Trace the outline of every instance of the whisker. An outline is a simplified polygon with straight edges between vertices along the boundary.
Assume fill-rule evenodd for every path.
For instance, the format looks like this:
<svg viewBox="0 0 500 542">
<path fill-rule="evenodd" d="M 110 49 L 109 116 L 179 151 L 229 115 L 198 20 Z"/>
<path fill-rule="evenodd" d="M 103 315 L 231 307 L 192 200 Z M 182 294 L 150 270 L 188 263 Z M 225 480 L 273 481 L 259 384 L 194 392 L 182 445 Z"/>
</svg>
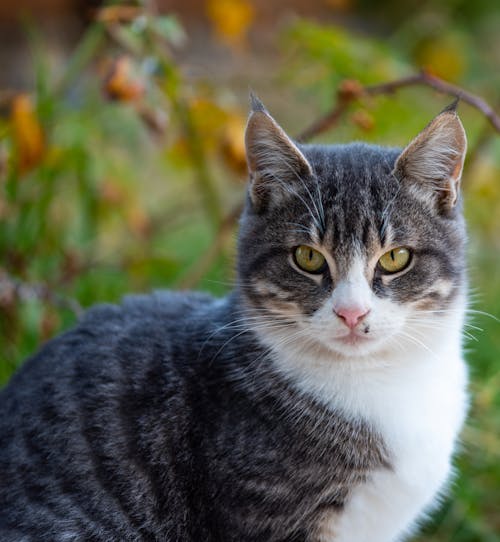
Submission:
<svg viewBox="0 0 500 542">
<path fill-rule="evenodd" d="M 410 334 L 403 331 L 399 331 L 399 334 L 408 339 L 419 346 L 420 346 L 430 353 L 434 358 L 438 359 L 438 356 L 424 343 Z"/>
</svg>

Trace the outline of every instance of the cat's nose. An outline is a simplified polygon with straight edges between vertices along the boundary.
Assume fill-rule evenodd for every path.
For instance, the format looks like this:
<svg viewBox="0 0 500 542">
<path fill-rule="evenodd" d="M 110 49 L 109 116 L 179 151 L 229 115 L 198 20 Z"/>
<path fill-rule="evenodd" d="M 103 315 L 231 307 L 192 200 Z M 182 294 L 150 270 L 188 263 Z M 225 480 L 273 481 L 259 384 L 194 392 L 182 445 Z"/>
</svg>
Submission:
<svg viewBox="0 0 500 542">
<path fill-rule="evenodd" d="M 344 322 L 350 329 L 354 329 L 368 314 L 371 310 L 364 307 L 352 306 L 345 307 L 341 307 L 334 309 L 335 314 L 344 321 Z"/>
</svg>

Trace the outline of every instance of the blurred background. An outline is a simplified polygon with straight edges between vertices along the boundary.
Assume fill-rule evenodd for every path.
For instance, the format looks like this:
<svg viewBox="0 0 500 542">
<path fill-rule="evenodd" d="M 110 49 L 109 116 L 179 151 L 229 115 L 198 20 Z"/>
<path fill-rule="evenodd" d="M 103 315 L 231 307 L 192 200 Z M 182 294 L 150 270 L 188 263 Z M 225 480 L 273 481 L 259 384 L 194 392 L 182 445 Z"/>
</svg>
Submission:
<svg viewBox="0 0 500 542">
<path fill-rule="evenodd" d="M 477 95 L 500 114 L 500 5 L 497 0 L 398 1 L 384 0 L 163 0 L 125 3 L 76 0 L 20 0 L 0 4 L 0 384 L 5 383 L 18 365 L 44 341 L 74 323 L 85 307 L 100 301 L 117 301 L 126 293 L 162 288 L 196 288 L 222 295 L 233 284 L 234 241 L 245 188 L 246 169 L 243 140 L 250 88 L 254 90 L 289 134 L 320 142 L 371 141 L 403 147 L 428 121 L 453 100 L 454 88 L 439 93 L 427 84 L 396 85 L 395 91 L 373 86 L 412 76 L 424 70 L 426 81 L 455 85 Z M 500 129 L 482 112 L 463 101 L 459 110 L 470 141 L 464 176 L 465 211 L 469 222 L 471 312 L 465 340 L 472 378 L 471 412 L 457 464 L 459 472 L 451 496 L 427 524 L 417 541 L 500 542 L 500 323 L 495 319 L 500 313 Z"/>
</svg>

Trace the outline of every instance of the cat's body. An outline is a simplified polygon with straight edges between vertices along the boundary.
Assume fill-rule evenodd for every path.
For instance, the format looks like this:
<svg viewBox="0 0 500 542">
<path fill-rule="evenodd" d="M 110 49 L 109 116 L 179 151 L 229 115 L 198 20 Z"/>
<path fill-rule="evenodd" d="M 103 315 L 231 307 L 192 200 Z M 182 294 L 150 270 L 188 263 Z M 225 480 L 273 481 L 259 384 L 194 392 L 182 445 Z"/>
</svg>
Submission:
<svg viewBox="0 0 500 542">
<path fill-rule="evenodd" d="M 449 477 L 451 456 L 466 407 L 466 374 L 460 348 L 464 304 L 463 223 L 452 187 L 440 193 L 433 184 L 422 191 L 404 179 L 423 143 L 417 138 L 404 152 L 360 145 L 337 147 L 295 147 L 256 101 L 247 132 L 251 185 L 240 233 L 237 289 L 222 301 L 199 294 L 161 294 L 127 298 L 122 305 L 93 308 L 76 328 L 48 344 L 23 367 L 0 396 L 0 541 L 64 540 L 135 541 L 389 542 L 398 540 L 436 496 Z M 456 114 L 449 111 L 438 116 L 425 135 L 435 152 L 443 132 L 457 149 L 461 143 Z M 448 167 L 447 181 L 458 183 L 465 147 L 459 152 L 443 152 L 432 182 Z M 380 270 L 381 255 L 392 247 L 412 247 L 390 255 L 401 268 L 388 274 Z"/>
<path fill-rule="evenodd" d="M 10 435 L 3 426 L 3 451 L 17 459 L 7 470 L 2 464 L 2 513 L 18 535 L 11 540 L 23 540 L 21 535 L 38 530 L 38 540 L 146 540 L 238 541 L 249 540 L 306 540 L 324 510 L 341 508 L 348 488 L 374 467 L 380 467 L 386 462 L 380 441 L 365 427 L 359 427 L 294 390 L 262 361 L 255 363 L 266 351 L 247 333 L 223 345 L 240 332 L 217 333 L 219 327 L 227 324 L 234 299 L 222 302 L 207 299 L 162 295 L 127 300 L 122 307 L 105 307 L 91 311 L 79 328 L 44 348 L 42 355 L 52 363 L 54 372 L 37 358 L 31 361 L 32 369 L 29 399 L 13 391 L 1 403 L 8 409 L 1 422 L 10 428 Z M 5 516 L 11 502 L 16 502 L 17 517 Z M 22 389 L 22 381 L 12 382 L 16 389 Z M 10 540 L 2 533 L 1 541 Z"/>
</svg>

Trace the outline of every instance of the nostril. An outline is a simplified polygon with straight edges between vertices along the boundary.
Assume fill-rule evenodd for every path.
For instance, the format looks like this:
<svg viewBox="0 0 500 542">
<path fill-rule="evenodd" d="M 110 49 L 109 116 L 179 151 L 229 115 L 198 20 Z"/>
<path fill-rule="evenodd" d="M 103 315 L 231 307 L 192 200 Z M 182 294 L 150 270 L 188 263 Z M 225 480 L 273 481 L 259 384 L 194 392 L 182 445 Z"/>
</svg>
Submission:
<svg viewBox="0 0 500 542">
<path fill-rule="evenodd" d="M 358 325 L 368 314 L 370 310 L 363 307 L 341 307 L 334 310 L 335 314 L 344 321 L 347 326 L 352 329 Z"/>
</svg>

